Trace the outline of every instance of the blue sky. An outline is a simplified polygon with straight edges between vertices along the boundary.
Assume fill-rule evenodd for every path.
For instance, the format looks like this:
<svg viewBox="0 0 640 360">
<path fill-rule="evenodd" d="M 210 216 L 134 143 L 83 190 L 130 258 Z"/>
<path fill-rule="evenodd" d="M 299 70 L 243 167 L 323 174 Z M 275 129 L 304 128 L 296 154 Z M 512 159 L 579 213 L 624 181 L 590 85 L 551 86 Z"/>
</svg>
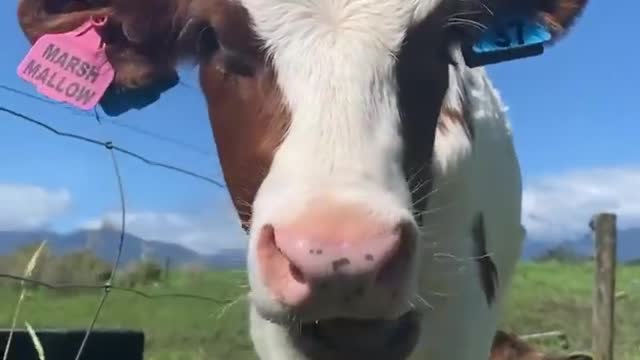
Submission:
<svg viewBox="0 0 640 360">
<path fill-rule="evenodd" d="M 634 15 L 640 11 L 640 4 L 631 0 L 621 0 L 614 6 L 603 1 L 593 1 L 570 35 L 539 57 L 491 66 L 489 72 L 508 106 L 525 182 L 525 223 L 531 231 L 545 238 L 564 237 L 583 231 L 592 212 L 606 210 L 618 211 L 622 226 L 640 226 L 640 197 L 636 184 L 640 184 L 640 154 L 636 142 L 640 137 L 640 114 L 636 87 L 640 80 L 640 71 L 636 70 L 640 51 L 631 35 L 638 32 Z M 65 231 L 81 226 L 95 226 L 99 219 L 116 219 L 119 203 L 113 168 L 105 149 L 53 135 L 36 126 L 0 112 L 0 230 L 45 227 Z M 151 158 L 222 180 L 204 101 L 198 87 L 194 69 L 184 68 L 180 84 L 150 107 L 115 118 L 104 117 L 101 126 L 88 114 L 59 105 L 52 105 L 0 90 L 0 105 L 26 114 L 62 130 L 112 142 Z M 244 238 L 225 190 L 205 182 L 166 170 L 147 166 L 134 159 L 118 156 L 125 187 L 130 231 L 151 239 L 177 241 L 200 251 L 212 252 L 222 247 L 244 246 Z M 0 84 L 36 95 L 35 90 L 16 76 L 16 67 L 30 47 L 20 31 L 15 17 L 16 1 L 0 1 L 0 11 L 8 21 L 0 22 L 0 33 L 4 34 L 4 53 L 0 58 Z"/>
</svg>

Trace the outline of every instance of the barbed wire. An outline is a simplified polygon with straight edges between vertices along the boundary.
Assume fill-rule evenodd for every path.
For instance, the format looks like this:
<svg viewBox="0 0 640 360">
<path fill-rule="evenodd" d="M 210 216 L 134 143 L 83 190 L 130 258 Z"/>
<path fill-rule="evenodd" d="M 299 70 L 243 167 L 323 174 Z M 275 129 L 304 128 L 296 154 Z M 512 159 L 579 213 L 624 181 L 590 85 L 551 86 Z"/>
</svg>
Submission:
<svg viewBox="0 0 640 360">
<path fill-rule="evenodd" d="M 53 284 L 23 276 L 0 273 L 0 279 L 19 281 L 23 284 L 28 283 L 50 289 L 69 289 L 100 290 L 102 294 L 76 354 L 75 360 L 80 360 L 89 337 L 97 322 L 111 291 L 117 291 L 131 293 L 148 299 L 165 298 L 184 298 L 208 301 L 221 305 L 227 305 L 236 300 L 222 300 L 201 295 L 176 293 L 168 294 L 150 294 L 137 289 L 115 286 L 114 281 L 115 277 L 119 270 L 120 263 L 127 230 L 126 225 L 126 200 L 123 182 L 117 157 L 117 153 L 132 157 L 150 166 L 160 167 L 207 182 L 221 188 L 226 188 L 221 182 L 206 176 L 179 167 L 154 160 L 122 147 L 116 145 L 111 141 L 102 141 L 74 133 L 62 131 L 42 121 L 36 119 L 23 113 L 0 105 L 0 111 L 13 117 L 38 126 L 56 135 L 64 137 L 105 148 L 109 153 L 119 195 L 121 221 L 117 251 L 109 277 L 103 285 Z M 61 104 L 26 93 L 0 84 L 0 88 L 36 100 L 57 105 Z M 102 120 L 98 112 L 94 110 L 94 118 L 101 128 Z"/>
<path fill-rule="evenodd" d="M 170 170 L 208 182 L 220 188 L 225 188 L 225 185 L 214 179 L 198 173 L 165 163 L 150 159 L 147 157 L 122 147 L 116 145 L 111 141 L 103 141 L 72 133 L 59 130 L 54 127 L 18 111 L 15 111 L 0 105 L 0 111 L 8 114 L 12 116 L 39 126 L 59 136 L 65 137 L 91 144 L 104 147 L 109 150 L 113 150 L 137 159 L 149 165 L 164 168 Z"/>
<path fill-rule="evenodd" d="M 119 241 L 116 258 L 113 264 L 112 270 L 110 275 L 104 286 L 104 289 L 95 313 L 92 319 L 78 350 L 75 360 L 79 360 L 90 334 L 93 330 L 109 294 L 115 276 L 118 270 L 123 248 L 126 229 L 126 206 L 123 183 L 118 163 L 112 146 L 105 146 L 111 158 L 117 185 L 121 210 L 121 227 L 119 237 Z M 96 121 L 101 125 L 98 113 L 96 111 L 95 116 Z"/>
<path fill-rule="evenodd" d="M 102 118 L 101 116 L 100 121 L 106 121 L 111 125 L 124 129 L 128 131 L 160 141 L 168 143 L 194 153 L 204 156 L 214 156 L 215 152 L 211 149 L 205 149 L 193 144 L 191 144 L 183 140 L 138 127 L 131 124 L 127 124 L 108 118 Z M 96 108 L 93 113 L 83 110 L 78 109 L 60 102 L 55 101 L 39 96 L 30 94 L 26 92 L 10 86 L 0 84 L 0 90 L 12 93 L 33 100 L 52 105 L 64 107 L 66 110 L 71 111 L 74 115 L 94 118 L 98 113 Z"/>
<path fill-rule="evenodd" d="M 115 291 L 132 294 L 149 299 L 174 298 L 181 298 L 204 301 L 213 303 L 217 305 L 228 305 L 237 299 L 221 299 L 203 295 L 184 293 L 168 293 L 152 294 L 138 289 L 104 284 L 105 285 L 72 284 L 55 284 L 35 279 L 7 273 L 0 273 L 0 279 L 29 283 L 34 285 L 52 290 L 92 290 Z"/>
</svg>

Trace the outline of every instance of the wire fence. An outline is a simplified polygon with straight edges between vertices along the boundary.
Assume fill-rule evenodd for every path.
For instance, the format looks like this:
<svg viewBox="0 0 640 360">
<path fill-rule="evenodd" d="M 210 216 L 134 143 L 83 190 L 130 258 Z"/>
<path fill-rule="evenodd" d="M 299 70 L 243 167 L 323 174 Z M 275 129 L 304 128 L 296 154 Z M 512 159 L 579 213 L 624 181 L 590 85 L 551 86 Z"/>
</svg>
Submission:
<svg viewBox="0 0 640 360">
<path fill-rule="evenodd" d="M 77 134 L 59 130 L 55 127 L 19 111 L 0 105 L 0 112 L 10 115 L 11 118 L 35 125 L 54 135 L 102 147 L 108 152 L 111 159 L 114 175 L 119 196 L 119 213 L 121 222 L 116 256 L 111 266 L 111 273 L 103 285 L 82 284 L 56 284 L 14 274 L 0 273 L 0 279 L 13 281 L 54 290 L 66 290 L 70 289 L 83 290 L 94 290 L 102 293 L 93 315 L 88 325 L 83 339 L 76 353 L 75 360 L 80 359 L 88 339 L 94 328 L 109 296 L 113 291 L 129 293 L 146 299 L 179 298 L 210 302 L 219 305 L 230 305 L 239 299 L 221 299 L 197 294 L 177 293 L 151 294 L 138 289 L 119 286 L 114 285 L 114 278 L 120 269 L 124 243 L 127 232 L 127 208 L 124 187 L 118 161 L 118 156 L 127 156 L 135 159 L 149 166 L 158 167 L 205 182 L 219 188 L 225 188 L 224 184 L 212 178 L 178 166 L 159 161 L 120 146 L 111 141 L 103 141 Z M 5 85 L 0 85 L 1 90 L 22 96 L 37 101 L 65 107 L 76 113 L 85 116 L 91 116 L 90 114 L 67 106 L 58 102 L 36 96 Z M 130 126 L 120 124 L 120 126 L 166 141 L 204 155 L 211 154 L 192 145 Z M 3 360 L 7 358 L 12 334 L 15 329 L 15 320 L 4 352 Z M 96 110 L 92 115 L 98 125 L 102 125 L 103 120 Z M 16 308 L 16 316 L 19 309 L 19 304 Z"/>
<path fill-rule="evenodd" d="M 223 183 L 213 178 L 194 171 L 161 161 L 118 145 L 113 141 L 104 141 L 78 134 L 64 131 L 24 113 L 0 104 L 0 113 L 8 114 L 10 118 L 35 126 L 53 135 L 103 148 L 109 153 L 119 200 L 119 212 L 121 223 L 118 233 L 117 251 L 115 259 L 111 265 L 111 270 L 107 280 L 102 284 L 57 284 L 32 278 L 28 276 L 0 272 L 0 280 L 7 280 L 15 282 L 53 290 L 78 290 L 95 291 L 101 294 L 92 316 L 88 323 L 83 339 L 75 355 L 75 360 L 80 360 L 90 335 L 93 331 L 107 301 L 111 293 L 115 292 L 131 294 L 146 299 L 154 300 L 159 299 L 187 299 L 209 303 L 226 308 L 236 303 L 239 298 L 219 298 L 200 294 L 175 292 L 159 293 L 152 293 L 131 287 L 119 286 L 113 282 L 120 270 L 124 244 L 127 231 L 127 201 L 119 164 L 119 157 L 129 157 L 149 166 L 156 167 L 198 180 L 219 188 L 226 188 Z M 92 117 L 100 127 L 104 121 L 109 121 L 113 124 L 131 131 L 179 146 L 189 151 L 203 155 L 211 155 L 212 153 L 191 144 L 127 124 L 121 124 L 101 117 L 97 111 L 89 113 L 72 108 L 63 104 L 33 95 L 5 85 L 0 85 L 0 90 L 21 96 L 36 101 L 63 107 L 78 115 Z M 629 293 L 640 293 L 640 282 L 633 281 L 630 288 L 624 289 Z M 3 360 L 7 358 L 10 340 L 4 352 Z M 19 310 L 19 301 L 16 310 L 16 315 Z M 10 331 L 15 329 L 15 321 Z"/>
</svg>

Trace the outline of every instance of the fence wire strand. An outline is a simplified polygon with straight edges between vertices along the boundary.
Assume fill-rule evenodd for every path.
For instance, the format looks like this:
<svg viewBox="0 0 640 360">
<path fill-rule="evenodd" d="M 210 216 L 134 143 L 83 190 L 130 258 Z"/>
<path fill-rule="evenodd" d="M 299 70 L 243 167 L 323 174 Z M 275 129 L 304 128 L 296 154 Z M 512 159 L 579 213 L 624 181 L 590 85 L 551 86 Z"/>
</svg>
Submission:
<svg viewBox="0 0 640 360">
<path fill-rule="evenodd" d="M 0 90 L 22 96 L 26 98 L 47 104 L 61 106 L 75 115 L 86 117 L 99 117 L 98 121 L 101 122 L 105 120 L 111 125 L 160 141 L 165 142 L 202 156 L 215 156 L 215 152 L 210 149 L 205 149 L 193 144 L 188 143 L 183 140 L 157 133 L 129 124 L 124 123 L 107 118 L 102 118 L 100 117 L 97 109 L 94 109 L 93 113 L 78 109 L 46 98 L 33 95 L 21 90 L 5 85 L 0 84 Z"/>
<path fill-rule="evenodd" d="M 0 279 L 12 280 L 54 290 L 72 289 L 101 291 L 102 293 L 94 314 L 89 324 L 74 360 L 81 358 L 87 342 L 98 320 L 110 293 L 116 291 L 133 294 L 147 299 L 170 298 L 181 298 L 212 302 L 218 305 L 229 305 L 238 299 L 232 299 L 224 300 L 206 296 L 193 294 L 179 293 L 151 294 L 137 289 L 117 286 L 113 283 L 119 270 L 126 232 L 126 202 L 125 191 L 122 176 L 118 162 L 117 153 L 134 158 L 150 166 L 160 167 L 207 182 L 221 188 L 225 187 L 222 183 L 212 178 L 179 167 L 154 160 L 127 149 L 116 145 L 111 141 L 102 141 L 81 135 L 63 131 L 23 113 L 0 105 L 0 111 L 13 117 L 38 126 L 56 135 L 98 146 L 104 147 L 109 154 L 114 172 L 119 196 L 121 224 L 119 231 L 119 238 L 116 256 L 109 277 L 103 285 L 61 284 L 54 284 L 24 276 L 0 273 Z M 28 93 L 0 84 L 0 90 L 5 90 L 35 100 L 56 105 L 64 105 L 57 102 L 35 96 Z M 96 109 L 93 115 L 99 126 L 102 126 L 102 120 Z M 91 116 L 84 112 L 83 115 Z"/>
<path fill-rule="evenodd" d="M 53 284 L 48 282 L 12 274 L 0 273 L 0 279 L 12 280 L 12 281 L 28 283 L 39 287 L 43 287 L 52 290 L 94 290 L 113 291 L 132 294 L 149 299 L 176 298 L 180 298 L 196 300 L 208 302 L 218 305 L 227 305 L 236 300 L 234 299 L 221 299 L 202 295 L 183 293 L 164 293 L 154 294 L 145 292 L 137 289 L 106 284 L 102 285 L 65 284 Z"/>
<path fill-rule="evenodd" d="M 124 191 L 124 187 L 119 167 L 113 148 L 108 146 L 106 148 L 111 158 L 118 189 L 121 212 L 121 224 L 117 254 L 109 278 L 105 284 L 103 292 L 99 304 L 78 350 L 75 360 L 79 360 L 81 356 L 89 336 L 92 331 L 105 304 L 119 266 L 123 248 L 126 229 L 126 205 Z M 96 111 L 96 119 L 101 126 L 99 117 Z"/>
<path fill-rule="evenodd" d="M 153 160 L 129 150 L 113 144 L 113 141 L 102 141 L 90 138 L 82 135 L 61 131 L 43 122 L 20 112 L 15 111 L 3 106 L 0 106 L 0 112 L 6 113 L 15 117 L 39 126 L 57 135 L 85 142 L 91 144 L 101 146 L 111 150 L 111 149 L 137 159 L 149 165 L 163 168 L 187 175 L 210 183 L 220 188 L 226 187 L 220 182 L 214 179 L 201 174 L 172 165 Z"/>
</svg>

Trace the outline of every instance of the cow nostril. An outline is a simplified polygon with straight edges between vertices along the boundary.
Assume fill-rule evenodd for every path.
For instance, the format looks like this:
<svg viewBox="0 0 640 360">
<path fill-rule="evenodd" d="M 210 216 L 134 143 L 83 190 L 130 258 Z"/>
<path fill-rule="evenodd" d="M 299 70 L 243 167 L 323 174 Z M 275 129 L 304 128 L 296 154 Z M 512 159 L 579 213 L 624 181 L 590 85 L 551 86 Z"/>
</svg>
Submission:
<svg viewBox="0 0 640 360">
<path fill-rule="evenodd" d="M 258 256 L 267 285 L 281 301 L 289 306 L 301 306 L 325 301 L 339 303 L 351 309 L 359 302 L 371 296 L 380 297 L 379 301 L 386 302 L 390 301 L 391 291 L 398 290 L 399 295 L 405 281 L 408 277 L 417 236 L 413 235 L 412 223 L 391 224 L 371 218 L 357 218 L 346 225 L 329 223 L 321 228 L 306 224 L 298 225 L 265 226 L 259 241 L 261 251 Z"/>
<path fill-rule="evenodd" d="M 290 273 L 293 279 L 298 282 L 301 283 L 306 283 L 306 280 L 304 275 L 301 269 L 294 264 L 290 262 L 289 267 Z"/>
<path fill-rule="evenodd" d="M 405 274 L 408 266 L 411 262 L 411 258 L 413 251 L 413 246 L 416 242 L 415 233 L 412 229 L 410 224 L 400 225 L 399 234 L 400 238 L 397 246 L 381 268 L 376 276 L 376 283 L 380 284 L 381 283 L 391 284 L 395 282 Z"/>
<path fill-rule="evenodd" d="M 351 264 L 351 262 L 348 258 L 344 257 L 341 258 L 336 260 L 335 259 L 332 263 L 332 267 L 334 272 L 339 272 L 341 268 L 345 267 Z"/>
</svg>

